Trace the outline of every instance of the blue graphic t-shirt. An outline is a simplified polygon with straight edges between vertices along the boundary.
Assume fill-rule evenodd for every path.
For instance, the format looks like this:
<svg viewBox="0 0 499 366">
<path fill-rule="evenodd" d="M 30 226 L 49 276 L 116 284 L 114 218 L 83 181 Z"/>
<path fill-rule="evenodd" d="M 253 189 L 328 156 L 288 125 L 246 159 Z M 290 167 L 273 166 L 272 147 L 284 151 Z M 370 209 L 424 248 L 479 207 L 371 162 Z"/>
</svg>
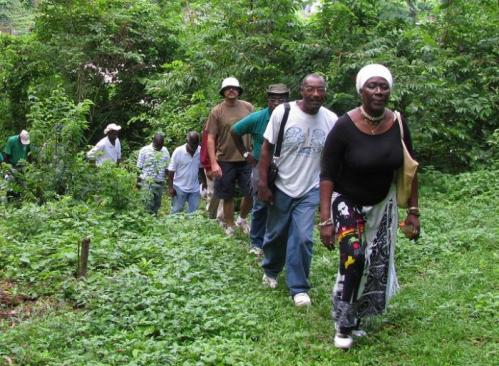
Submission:
<svg viewBox="0 0 499 366">
<path fill-rule="evenodd" d="M 295 198 L 300 197 L 319 186 L 320 160 L 325 141 L 329 132 L 333 127 L 337 119 L 336 114 L 322 106 L 318 113 L 314 115 L 303 112 L 296 102 L 291 102 L 289 115 L 284 132 L 280 159 L 276 162 L 279 169 L 279 175 L 276 181 L 276 186 L 287 195 Z M 284 112 L 284 106 L 280 105 L 273 111 L 263 137 L 271 143 L 275 145 Z"/>
</svg>

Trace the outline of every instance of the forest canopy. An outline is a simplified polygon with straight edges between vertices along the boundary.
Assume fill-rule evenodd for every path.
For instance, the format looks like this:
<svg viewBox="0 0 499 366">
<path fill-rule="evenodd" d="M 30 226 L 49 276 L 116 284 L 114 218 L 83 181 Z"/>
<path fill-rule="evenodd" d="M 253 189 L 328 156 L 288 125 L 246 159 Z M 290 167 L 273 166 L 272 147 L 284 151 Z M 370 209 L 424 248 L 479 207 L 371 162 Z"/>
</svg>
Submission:
<svg viewBox="0 0 499 366">
<path fill-rule="evenodd" d="M 244 98 L 257 106 L 264 107 L 265 89 L 269 83 L 283 82 L 292 87 L 292 98 L 298 98 L 298 84 L 305 74 L 315 72 L 323 74 L 328 82 L 327 106 L 339 115 L 359 104 L 354 85 L 355 73 L 366 63 L 383 63 L 391 69 L 396 81 L 390 107 L 402 112 L 410 124 L 419 160 L 423 165 L 445 170 L 464 170 L 497 160 L 498 61 L 497 2 L 493 0 L 468 1 L 462 0 L 425 1 L 421 0 L 324 0 L 310 13 L 304 9 L 312 2 L 292 0 L 177 1 L 173 0 L 0 0 L 0 81 L 0 137 L 4 142 L 6 137 L 26 128 L 33 132 L 32 144 L 40 146 L 60 145 L 72 159 L 100 138 L 105 125 L 112 122 L 123 125 L 124 152 L 129 155 L 148 140 L 158 129 L 166 133 L 168 148 L 182 143 L 188 130 L 201 130 L 210 108 L 219 101 L 218 89 L 223 77 L 236 76 L 244 87 Z"/>
</svg>

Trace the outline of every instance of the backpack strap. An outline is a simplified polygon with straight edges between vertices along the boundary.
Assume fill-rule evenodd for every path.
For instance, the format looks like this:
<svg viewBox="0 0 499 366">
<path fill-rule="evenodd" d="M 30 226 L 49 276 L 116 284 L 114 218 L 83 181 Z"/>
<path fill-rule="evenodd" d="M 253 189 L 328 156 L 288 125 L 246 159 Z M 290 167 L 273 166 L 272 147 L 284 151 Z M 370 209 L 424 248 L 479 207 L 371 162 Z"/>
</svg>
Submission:
<svg viewBox="0 0 499 366">
<path fill-rule="evenodd" d="M 274 157 L 279 157 L 280 155 L 283 137 L 284 131 L 285 126 L 287 122 L 290 110 L 290 105 L 288 102 L 284 104 L 284 108 L 285 110 L 281 123 L 279 131 L 275 149 L 274 153 Z"/>
</svg>

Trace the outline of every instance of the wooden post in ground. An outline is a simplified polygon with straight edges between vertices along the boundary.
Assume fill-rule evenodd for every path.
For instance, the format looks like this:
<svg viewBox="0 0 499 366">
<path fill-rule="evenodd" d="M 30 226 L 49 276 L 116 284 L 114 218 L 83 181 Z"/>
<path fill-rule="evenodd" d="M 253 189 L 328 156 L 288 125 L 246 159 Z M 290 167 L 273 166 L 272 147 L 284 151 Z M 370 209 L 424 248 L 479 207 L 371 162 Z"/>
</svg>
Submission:
<svg viewBox="0 0 499 366">
<path fill-rule="evenodd" d="M 85 238 L 82 240 L 81 247 L 81 252 L 79 264 L 78 278 L 81 278 L 86 277 L 87 273 L 88 265 L 88 261 L 90 242 L 90 238 Z"/>
</svg>

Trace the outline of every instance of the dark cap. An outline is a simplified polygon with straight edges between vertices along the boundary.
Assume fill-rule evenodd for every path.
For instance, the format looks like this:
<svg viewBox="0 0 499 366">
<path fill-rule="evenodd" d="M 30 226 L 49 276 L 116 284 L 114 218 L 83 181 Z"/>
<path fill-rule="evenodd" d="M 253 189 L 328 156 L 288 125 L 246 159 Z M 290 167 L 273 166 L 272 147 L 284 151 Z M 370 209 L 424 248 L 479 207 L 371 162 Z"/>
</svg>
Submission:
<svg viewBox="0 0 499 366">
<path fill-rule="evenodd" d="M 267 90 L 267 94 L 289 94 L 290 92 L 289 88 L 284 84 L 280 83 L 278 84 L 273 84 L 268 86 Z"/>
</svg>

